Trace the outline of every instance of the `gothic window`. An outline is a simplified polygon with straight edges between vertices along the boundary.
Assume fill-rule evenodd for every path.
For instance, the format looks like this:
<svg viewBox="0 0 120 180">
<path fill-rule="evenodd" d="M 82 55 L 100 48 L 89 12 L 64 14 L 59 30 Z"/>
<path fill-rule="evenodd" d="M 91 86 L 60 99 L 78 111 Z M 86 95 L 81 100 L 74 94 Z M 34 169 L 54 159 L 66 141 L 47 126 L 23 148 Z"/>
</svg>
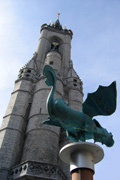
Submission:
<svg viewBox="0 0 120 180">
<path fill-rule="evenodd" d="M 53 50 L 54 50 L 58 51 L 59 49 L 59 43 L 55 41 L 53 43 L 52 41 L 51 48 Z"/>
</svg>

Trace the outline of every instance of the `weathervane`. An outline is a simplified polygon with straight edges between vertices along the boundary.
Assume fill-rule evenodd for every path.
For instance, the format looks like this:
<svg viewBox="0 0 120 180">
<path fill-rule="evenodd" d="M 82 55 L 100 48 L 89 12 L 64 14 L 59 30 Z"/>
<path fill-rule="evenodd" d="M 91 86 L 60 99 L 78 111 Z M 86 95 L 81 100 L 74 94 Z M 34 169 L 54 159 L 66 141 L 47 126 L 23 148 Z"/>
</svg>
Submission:
<svg viewBox="0 0 120 180">
<path fill-rule="evenodd" d="M 58 14 L 57 20 L 58 18 L 59 20 L 60 13 L 60 9 L 57 14 Z"/>
<path fill-rule="evenodd" d="M 45 83 L 49 86 L 53 86 L 47 100 L 47 109 L 49 114 L 49 118 L 45 121 L 42 123 L 44 124 L 62 127 L 66 130 L 67 136 L 67 137 L 75 142 L 83 141 L 84 142 L 88 139 L 94 139 L 94 142 L 100 142 L 105 145 L 109 147 L 113 146 L 114 142 L 112 133 L 109 133 L 106 129 L 101 126 L 99 122 L 95 119 L 91 119 L 95 116 L 100 115 L 110 115 L 115 111 L 116 107 L 116 82 L 114 82 L 109 86 L 108 87 L 100 86 L 99 87 L 96 92 L 88 94 L 88 96 L 86 100 L 82 105 L 82 112 L 77 111 L 67 106 L 66 102 L 62 99 L 55 99 L 54 101 L 54 96 L 56 88 L 56 75 L 54 71 L 50 66 L 46 65 L 44 68 L 43 73 L 47 78 Z"/>
</svg>

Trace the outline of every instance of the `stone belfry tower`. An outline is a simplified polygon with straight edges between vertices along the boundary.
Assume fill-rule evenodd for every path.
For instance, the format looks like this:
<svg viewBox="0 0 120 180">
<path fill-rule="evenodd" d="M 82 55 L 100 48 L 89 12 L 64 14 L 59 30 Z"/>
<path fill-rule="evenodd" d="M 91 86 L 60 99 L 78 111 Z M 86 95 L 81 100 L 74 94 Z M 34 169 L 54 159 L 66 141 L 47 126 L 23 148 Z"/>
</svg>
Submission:
<svg viewBox="0 0 120 180">
<path fill-rule="evenodd" d="M 54 180 L 69 180 L 71 179 L 69 171 L 69 167 L 65 164 L 60 161 L 59 156 L 59 151 L 61 147 L 70 142 L 67 138 L 64 130 L 58 127 L 52 126 L 43 125 L 42 122 L 47 119 L 48 115 L 46 108 L 46 102 L 50 89 L 45 83 L 45 78 L 42 73 L 43 67 L 47 64 L 51 66 L 55 70 L 57 78 L 56 98 L 63 98 L 71 108 L 81 111 L 81 107 L 83 94 L 82 89 L 82 83 L 79 77 L 73 68 L 73 64 L 71 58 L 71 40 L 73 35 L 72 31 L 62 27 L 59 20 L 59 13 L 58 17 L 55 23 L 47 25 L 46 23 L 41 26 L 41 34 L 36 52 L 34 53 L 33 57 L 20 71 L 17 79 L 15 82 L 15 86 L 13 91 L 11 97 L 6 113 L 4 117 L 0 132 L 0 180 L 12 180 L 16 179 L 23 180 Z"/>
</svg>

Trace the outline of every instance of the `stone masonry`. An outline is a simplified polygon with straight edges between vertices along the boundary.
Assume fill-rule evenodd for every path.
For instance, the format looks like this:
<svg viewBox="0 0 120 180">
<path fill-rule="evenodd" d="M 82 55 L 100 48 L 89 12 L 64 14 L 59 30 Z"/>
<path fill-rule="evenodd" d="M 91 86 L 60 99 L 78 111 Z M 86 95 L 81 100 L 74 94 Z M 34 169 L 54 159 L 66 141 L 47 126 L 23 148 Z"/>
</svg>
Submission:
<svg viewBox="0 0 120 180">
<path fill-rule="evenodd" d="M 15 86 L 13 91 L 11 97 L 7 110 L 3 118 L 3 122 L 0 131 L 0 180 L 13 180 L 17 179 L 22 180 L 36 180 L 70 180 L 71 176 L 69 172 L 69 166 L 63 163 L 59 158 L 59 151 L 61 147 L 70 142 L 66 136 L 65 130 L 58 127 L 44 125 L 42 124 L 43 120 L 47 119 L 48 115 L 46 107 L 46 102 L 50 89 L 45 83 L 45 78 L 42 73 L 43 67 L 47 64 L 51 66 L 55 70 L 57 77 L 57 86 L 56 91 L 55 98 L 61 98 L 65 100 L 69 106 L 76 110 L 81 111 L 81 107 L 83 95 L 82 88 L 82 83 L 79 77 L 73 68 L 73 64 L 71 58 L 71 40 L 73 34 L 71 30 L 63 29 L 60 23 L 58 18 L 55 23 L 51 25 L 43 24 L 41 27 L 41 34 L 38 45 L 37 49 L 32 58 L 25 66 L 21 68 L 17 79 L 15 82 Z"/>
</svg>

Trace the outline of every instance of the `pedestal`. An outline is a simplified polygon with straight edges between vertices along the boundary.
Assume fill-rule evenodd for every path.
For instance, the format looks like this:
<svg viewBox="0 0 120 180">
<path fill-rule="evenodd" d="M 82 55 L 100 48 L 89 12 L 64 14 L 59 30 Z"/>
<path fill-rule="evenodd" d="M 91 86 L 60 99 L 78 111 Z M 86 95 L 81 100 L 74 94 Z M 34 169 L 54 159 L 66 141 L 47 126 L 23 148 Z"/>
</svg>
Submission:
<svg viewBox="0 0 120 180">
<path fill-rule="evenodd" d="M 60 157 L 62 161 L 68 164 L 70 164 L 70 171 L 72 175 L 72 180 L 93 180 L 93 175 L 95 172 L 94 168 L 94 164 L 98 163 L 99 162 L 103 159 L 104 155 L 103 149 L 99 146 L 95 144 L 86 142 L 81 142 L 77 143 L 72 143 L 65 146 L 60 150 Z"/>
</svg>

